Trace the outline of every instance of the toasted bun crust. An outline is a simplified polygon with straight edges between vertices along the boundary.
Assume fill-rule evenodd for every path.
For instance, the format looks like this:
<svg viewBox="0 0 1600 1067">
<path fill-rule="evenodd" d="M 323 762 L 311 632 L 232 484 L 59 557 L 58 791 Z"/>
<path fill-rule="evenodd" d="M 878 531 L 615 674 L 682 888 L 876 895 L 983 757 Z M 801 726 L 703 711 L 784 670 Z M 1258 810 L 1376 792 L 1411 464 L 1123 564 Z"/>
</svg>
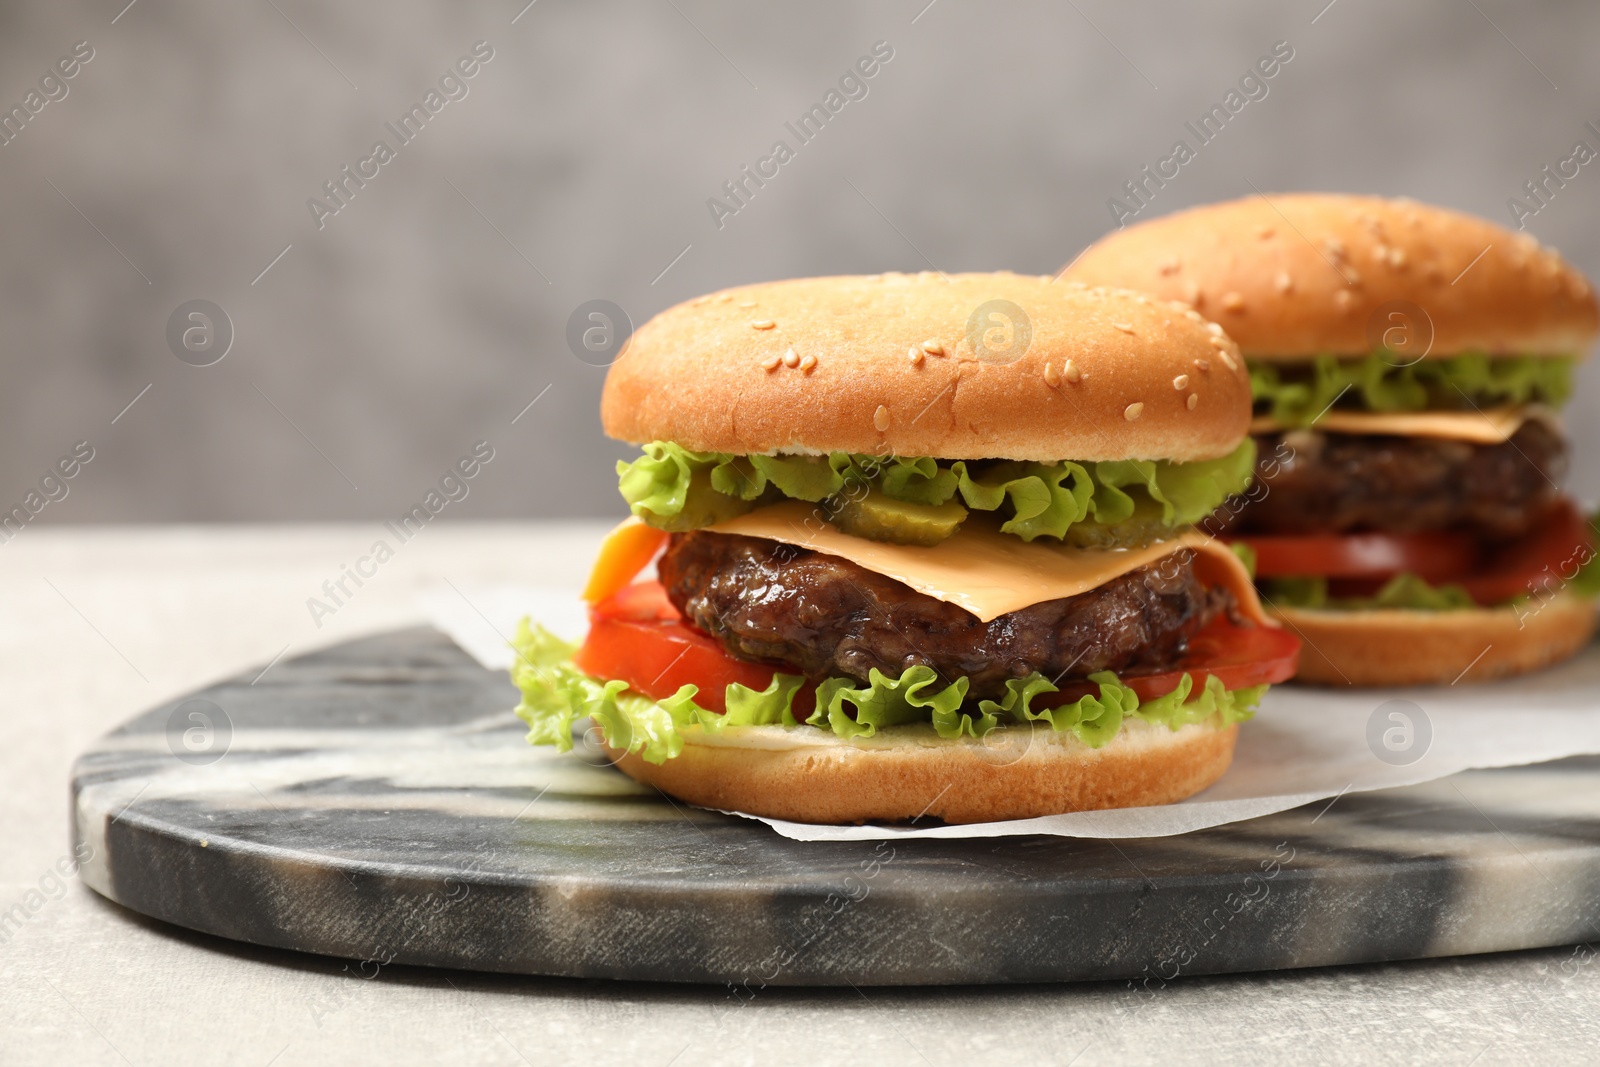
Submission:
<svg viewBox="0 0 1600 1067">
<path fill-rule="evenodd" d="M 1600 325 L 1594 293 L 1584 276 L 1534 239 L 1471 216 L 1406 200 L 1330 194 L 1291 194 L 1249 198 L 1192 209 L 1115 231 L 1087 250 L 1062 277 L 1097 285 L 1123 286 L 1190 303 L 1223 326 L 1251 359 L 1292 361 L 1323 353 L 1354 355 L 1369 352 L 1393 320 L 1379 309 L 1393 301 L 1407 301 L 1423 309 L 1432 325 L 1431 359 L 1472 351 L 1526 355 L 1575 355 L 1590 346 Z M 1425 343 L 1426 321 L 1412 327 Z"/>
<path fill-rule="evenodd" d="M 1219 779 L 1231 762 L 1239 726 L 1189 725 L 1175 731 L 1140 721 L 1128 721 L 1119 735 L 1098 750 L 1047 727 L 1003 729 L 983 740 L 944 741 L 931 731 L 900 728 L 864 742 L 850 742 L 819 731 L 813 743 L 793 743 L 793 734 L 781 727 L 746 727 L 722 731 L 715 744 L 688 743 L 680 755 L 658 766 L 610 749 L 619 768 L 635 779 L 695 805 L 802 822 L 844 824 L 871 821 L 904 821 L 927 815 L 954 824 L 1027 818 L 1078 811 L 1171 803 L 1193 795 Z"/>
<path fill-rule="evenodd" d="M 1245 436 L 1251 411 L 1248 382 L 1236 345 L 1187 308 L 1128 292 L 1097 290 L 1010 273 L 949 275 L 925 274 L 801 279 L 741 287 L 681 304 L 656 316 L 636 332 L 606 378 L 601 416 L 607 434 L 634 443 L 668 439 L 691 449 L 745 454 L 850 452 L 948 458 L 1205 460 L 1229 453 Z M 993 300 L 1021 308 L 1032 334 L 1025 350 L 1006 352 L 1023 334 L 1001 309 L 978 310 Z"/>
<path fill-rule="evenodd" d="M 1596 609 L 1594 601 L 1564 592 L 1544 603 L 1533 601 L 1519 607 L 1433 612 L 1382 610 L 1352 612 L 1283 609 L 1274 613 L 1304 640 L 1295 681 L 1331 685 L 1375 686 L 1449 684 L 1459 681 L 1482 681 L 1534 671 L 1570 657 L 1586 644 L 1596 628 Z"/>
</svg>

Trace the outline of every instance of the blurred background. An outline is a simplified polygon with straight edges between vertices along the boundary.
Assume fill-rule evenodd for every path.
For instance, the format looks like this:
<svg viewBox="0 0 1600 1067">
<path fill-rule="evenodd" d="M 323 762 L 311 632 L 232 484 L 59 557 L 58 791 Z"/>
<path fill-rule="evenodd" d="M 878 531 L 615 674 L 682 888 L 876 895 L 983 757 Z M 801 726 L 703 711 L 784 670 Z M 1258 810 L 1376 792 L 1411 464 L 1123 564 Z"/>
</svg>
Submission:
<svg viewBox="0 0 1600 1067">
<path fill-rule="evenodd" d="M 1580 2 L 1308 0 L 1171 5 L 1114 2 L 928 3 L 498 0 L 427 4 L 410 0 L 103 0 L 25 4 L 0 6 L 0 314 L 0 504 L 9 509 L 81 441 L 95 457 L 37 522 L 389 519 L 409 509 L 481 440 L 494 455 L 447 518 L 604 516 L 620 513 L 611 465 L 628 451 L 600 434 L 596 410 L 605 368 L 574 354 L 568 322 L 589 301 L 609 300 L 637 324 L 680 300 L 727 285 L 798 275 L 932 269 L 1052 272 L 1114 223 L 1107 204 L 1276 47 L 1293 55 L 1138 217 L 1261 190 L 1340 190 L 1411 196 L 1513 223 L 1507 201 L 1600 127 L 1600 6 Z M 1525 222 L 1532 233 L 1600 276 L 1600 163 L 1585 167 Z M 1571 414 L 1579 494 L 1600 497 L 1600 373 L 1587 368 Z M 782 139 L 793 153 L 760 188 L 743 177 Z M 817 104 L 832 113 L 803 143 L 791 128 Z"/>
</svg>

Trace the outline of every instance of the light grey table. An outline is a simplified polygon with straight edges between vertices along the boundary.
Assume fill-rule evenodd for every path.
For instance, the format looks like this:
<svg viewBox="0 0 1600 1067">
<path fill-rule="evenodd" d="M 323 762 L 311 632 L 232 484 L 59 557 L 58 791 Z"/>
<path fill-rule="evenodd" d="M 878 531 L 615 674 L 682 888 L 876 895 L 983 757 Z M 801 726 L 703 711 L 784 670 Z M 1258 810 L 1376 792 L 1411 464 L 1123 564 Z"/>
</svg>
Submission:
<svg viewBox="0 0 1600 1067">
<path fill-rule="evenodd" d="M 441 525 L 408 544 L 318 628 L 305 602 L 382 534 L 377 526 L 28 530 L 0 549 L 0 913 L 24 916 L 0 927 L 0 1063 L 563 1063 L 651 1065 L 849 1062 L 926 1064 L 1300 1062 L 1535 1063 L 1600 1061 L 1600 954 L 1585 947 L 1393 965 L 1180 980 L 1147 999 L 1131 1000 L 1123 985 L 816 991 L 772 988 L 734 998 L 726 989 L 524 979 L 390 967 L 368 981 L 343 962 L 227 943 L 151 922 L 106 902 L 55 869 L 68 853 L 66 782 L 71 759 L 93 738 L 150 705 L 279 656 L 418 621 L 415 592 L 446 579 L 461 585 L 494 581 L 571 586 L 588 562 L 600 525 Z"/>
</svg>

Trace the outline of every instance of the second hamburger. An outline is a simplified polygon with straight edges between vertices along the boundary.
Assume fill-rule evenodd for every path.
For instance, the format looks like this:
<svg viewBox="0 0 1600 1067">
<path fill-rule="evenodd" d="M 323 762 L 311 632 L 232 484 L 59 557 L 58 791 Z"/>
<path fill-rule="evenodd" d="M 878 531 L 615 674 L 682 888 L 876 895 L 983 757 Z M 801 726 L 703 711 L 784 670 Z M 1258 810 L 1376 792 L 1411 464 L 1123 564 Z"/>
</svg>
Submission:
<svg viewBox="0 0 1600 1067">
<path fill-rule="evenodd" d="M 1485 679 L 1539 668 L 1573 654 L 1593 633 L 1598 573 L 1591 527 L 1560 487 L 1569 449 L 1555 410 L 1569 396 L 1574 366 L 1597 334 L 1597 302 L 1585 277 L 1531 238 L 1468 216 L 1410 201 L 1326 193 L 1251 198 L 1194 209 L 1114 232 L 1084 253 L 1064 274 L 1083 283 L 1124 285 L 1187 301 L 1224 326 L 1250 360 L 1260 457 L 1254 501 L 1234 517 L 1231 533 L 1256 549 L 1263 592 L 1276 613 L 1307 640 L 1299 678 L 1329 684 L 1394 685 Z"/>
</svg>

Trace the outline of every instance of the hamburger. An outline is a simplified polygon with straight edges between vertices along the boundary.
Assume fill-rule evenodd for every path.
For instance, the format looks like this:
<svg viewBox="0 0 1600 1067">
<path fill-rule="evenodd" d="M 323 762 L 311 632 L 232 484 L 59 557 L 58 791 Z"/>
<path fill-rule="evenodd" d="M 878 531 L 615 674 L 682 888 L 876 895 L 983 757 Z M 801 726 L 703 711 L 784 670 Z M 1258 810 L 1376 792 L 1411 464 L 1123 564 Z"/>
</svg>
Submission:
<svg viewBox="0 0 1600 1067">
<path fill-rule="evenodd" d="M 600 410 L 605 432 L 641 449 L 618 467 L 620 492 L 633 514 L 605 539 L 586 589 L 591 629 L 578 647 L 523 622 L 513 672 L 531 742 L 570 748 L 575 722 L 592 720 L 590 736 L 625 774 L 695 805 L 800 821 L 836 824 L 933 818 L 964 823 L 1176 801 L 1207 787 L 1229 767 L 1237 733 L 1268 685 L 1293 673 L 1299 642 L 1265 617 L 1239 556 L 1192 525 L 1247 486 L 1254 464 L 1248 379 L 1236 345 L 1186 306 L 1118 290 L 1077 288 L 1013 274 L 891 275 L 791 280 L 727 290 L 668 309 L 640 328 L 608 371 Z"/>
<path fill-rule="evenodd" d="M 1122 285 L 1191 304 L 1223 326 L 1249 360 L 1258 447 L 1257 482 L 1244 506 L 1219 518 L 1229 534 L 1254 550 L 1261 590 L 1273 613 L 1306 641 L 1298 679 L 1328 684 L 1403 685 L 1490 679 L 1540 668 L 1574 654 L 1592 635 L 1599 582 L 1592 525 L 1560 489 L 1569 451 L 1556 410 L 1569 396 L 1574 368 L 1597 334 L 1597 300 L 1584 276 L 1534 239 L 1472 217 L 1410 201 L 1358 196 L 1309 194 L 1244 199 L 1190 210 L 1112 233 L 1087 250 L 1063 274 L 1081 283 Z"/>
</svg>

